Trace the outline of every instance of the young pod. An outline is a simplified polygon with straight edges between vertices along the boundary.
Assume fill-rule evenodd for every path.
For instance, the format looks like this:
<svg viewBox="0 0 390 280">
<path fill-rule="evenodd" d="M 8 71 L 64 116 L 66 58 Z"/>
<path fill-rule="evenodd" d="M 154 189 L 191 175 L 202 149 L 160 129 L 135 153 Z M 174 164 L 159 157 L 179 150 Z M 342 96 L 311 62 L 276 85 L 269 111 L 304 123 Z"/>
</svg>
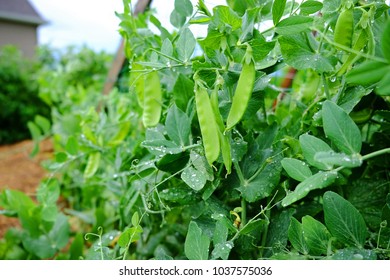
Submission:
<svg viewBox="0 0 390 280">
<path fill-rule="evenodd" d="M 353 9 L 347 9 L 343 11 L 342 11 L 337 20 L 334 33 L 334 42 L 336 43 L 350 48 L 352 44 L 353 31 L 354 27 Z"/>
<path fill-rule="evenodd" d="M 162 109 L 162 97 L 161 86 L 159 76 L 157 71 L 151 71 L 145 75 L 144 79 L 144 85 L 143 108 L 143 123 L 145 127 L 154 127 L 159 123 Z"/>
<path fill-rule="evenodd" d="M 253 60 L 249 58 L 249 64 L 245 58 L 243 66 L 232 101 L 232 105 L 227 119 L 226 130 L 232 129 L 242 118 L 247 108 L 249 101 L 251 97 L 255 81 L 255 66 Z"/>
<path fill-rule="evenodd" d="M 220 151 L 220 145 L 218 131 L 218 127 L 216 122 L 215 117 L 207 90 L 202 84 L 196 83 L 195 90 L 195 97 L 196 107 L 202 138 L 205 154 L 207 160 L 210 165 L 218 159 Z"/>
</svg>

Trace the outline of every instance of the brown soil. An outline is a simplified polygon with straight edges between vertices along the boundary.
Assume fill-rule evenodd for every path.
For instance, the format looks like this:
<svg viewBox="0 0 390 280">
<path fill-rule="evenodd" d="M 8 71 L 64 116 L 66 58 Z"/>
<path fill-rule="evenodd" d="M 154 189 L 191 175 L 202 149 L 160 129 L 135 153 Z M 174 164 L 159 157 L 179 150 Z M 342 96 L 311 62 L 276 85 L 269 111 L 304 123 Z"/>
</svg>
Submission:
<svg viewBox="0 0 390 280">
<path fill-rule="evenodd" d="M 52 144 L 50 140 L 43 140 L 40 146 L 40 151 L 38 155 L 33 158 L 29 157 L 34 145 L 30 139 L 16 144 L 0 146 L 0 193 L 5 189 L 13 189 L 22 191 L 31 196 L 34 196 L 36 188 L 38 187 L 40 181 L 46 175 L 46 171 L 41 166 L 42 161 L 49 158 L 52 154 Z M 0 239 L 2 238 L 7 228 L 14 226 L 18 226 L 18 221 L 14 218 L 10 218 L 0 215 Z"/>
</svg>

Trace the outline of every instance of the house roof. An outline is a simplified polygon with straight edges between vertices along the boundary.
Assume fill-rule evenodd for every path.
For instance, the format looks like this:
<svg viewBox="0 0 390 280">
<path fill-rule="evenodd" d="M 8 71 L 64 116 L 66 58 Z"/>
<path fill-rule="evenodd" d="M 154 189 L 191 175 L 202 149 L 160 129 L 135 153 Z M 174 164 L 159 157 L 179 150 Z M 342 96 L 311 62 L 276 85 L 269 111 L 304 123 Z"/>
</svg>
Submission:
<svg viewBox="0 0 390 280">
<path fill-rule="evenodd" d="M 23 23 L 35 25 L 39 25 L 45 23 L 45 22 L 28 0 L 0 0 L 0 20 L 4 20 Z"/>
</svg>

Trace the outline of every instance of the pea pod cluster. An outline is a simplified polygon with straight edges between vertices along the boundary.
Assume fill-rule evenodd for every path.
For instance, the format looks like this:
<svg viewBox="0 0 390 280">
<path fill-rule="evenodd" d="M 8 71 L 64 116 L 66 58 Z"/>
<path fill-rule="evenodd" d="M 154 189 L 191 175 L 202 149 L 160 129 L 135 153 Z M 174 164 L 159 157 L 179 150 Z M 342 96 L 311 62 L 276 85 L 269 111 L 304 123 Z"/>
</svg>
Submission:
<svg viewBox="0 0 390 280">
<path fill-rule="evenodd" d="M 244 60 L 243 66 L 232 101 L 232 105 L 227 119 L 226 130 L 232 129 L 242 118 L 247 108 L 249 101 L 251 97 L 255 81 L 255 66 L 253 60 L 251 47 L 248 45 Z"/>
<path fill-rule="evenodd" d="M 214 161 L 218 159 L 220 152 L 220 145 L 218 132 L 218 128 L 215 117 L 212 107 L 209 95 L 205 86 L 201 82 L 196 80 L 195 83 L 195 97 L 196 107 L 202 138 L 205 154 L 205 156 L 209 164 L 212 165 Z"/>
</svg>

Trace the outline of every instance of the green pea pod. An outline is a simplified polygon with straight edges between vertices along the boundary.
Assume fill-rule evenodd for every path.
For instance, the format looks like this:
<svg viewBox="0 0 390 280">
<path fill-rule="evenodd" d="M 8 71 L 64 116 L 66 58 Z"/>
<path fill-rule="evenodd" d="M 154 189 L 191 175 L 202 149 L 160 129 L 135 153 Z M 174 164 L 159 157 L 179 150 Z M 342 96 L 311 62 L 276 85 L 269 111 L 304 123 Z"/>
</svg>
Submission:
<svg viewBox="0 0 390 280">
<path fill-rule="evenodd" d="M 196 83 L 195 90 L 195 99 L 198 118 L 199 123 L 201 131 L 203 144 L 206 158 L 209 164 L 212 165 L 212 163 L 218 159 L 220 151 L 220 145 L 218 131 L 219 131 L 209 96 L 207 90 L 204 86 L 199 83 Z"/>
<path fill-rule="evenodd" d="M 334 42 L 347 47 L 351 47 L 352 43 L 353 32 L 354 26 L 353 9 L 346 9 L 340 14 L 337 20 L 334 33 Z"/>
<path fill-rule="evenodd" d="M 154 127 L 159 123 L 162 109 L 162 95 L 160 81 L 157 71 L 153 71 L 146 74 L 144 82 L 143 119 L 143 123 L 145 127 Z"/>
<path fill-rule="evenodd" d="M 231 173 L 232 160 L 231 153 L 231 149 L 229 137 L 225 132 L 224 134 L 225 128 L 222 117 L 219 110 L 218 93 L 218 88 L 217 88 L 215 89 L 214 89 L 211 95 L 211 104 L 218 128 L 218 133 L 222 156 L 225 167 L 227 171 L 227 175 Z"/>
<path fill-rule="evenodd" d="M 141 64 L 133 63 L 132 66 L 132 70 L 130 74 L 130 78 L 129 83 L 130 81 L 130 87 L 134 87 L 137 97 L 138 102 L 141 108 L 143 108 L 144 104 L 144 92 L 145 86 L 144 88 L 145 83 L 145 79 L 144 75 L 142 71 L 145 70 Z"/>
<path fill-rule="evenodd" d="M 96 172 L 98 168 L 100 163 L 101 153 L 99 152 L 94 152 L 90 154 L 89 155 L 86 167 L 84 171 L 84 178 L 89 178 L 93 176 Z"/>
<path fill-rule="evenodd" d="M 368 41 L 368 35 L 366 29 L 362 29 L 359 34 L 355 43 L 353 47 L 353 50 L 357 51 L 361 51 L 366 45 Z M 350 53 L 340 69 L 338 70 L 337 75 L 340 76 L 344 74 L 348 69 L 356 60 L 360 58 L 361 57 L 354 53 Z"/>
<path fill-rule="evenodd" d="M 251 97 L 254 85 L 255 79 L 255 66 L 253 61 L 250 57 L 249 62 L 245 58 L 241 74 L 240 75 L 235 92 L 233 97 L 232 104 L 227 120 L 226 130 L 232 129 L 242 118 L 247 108 L 249 101 Z"/>
</svg>

